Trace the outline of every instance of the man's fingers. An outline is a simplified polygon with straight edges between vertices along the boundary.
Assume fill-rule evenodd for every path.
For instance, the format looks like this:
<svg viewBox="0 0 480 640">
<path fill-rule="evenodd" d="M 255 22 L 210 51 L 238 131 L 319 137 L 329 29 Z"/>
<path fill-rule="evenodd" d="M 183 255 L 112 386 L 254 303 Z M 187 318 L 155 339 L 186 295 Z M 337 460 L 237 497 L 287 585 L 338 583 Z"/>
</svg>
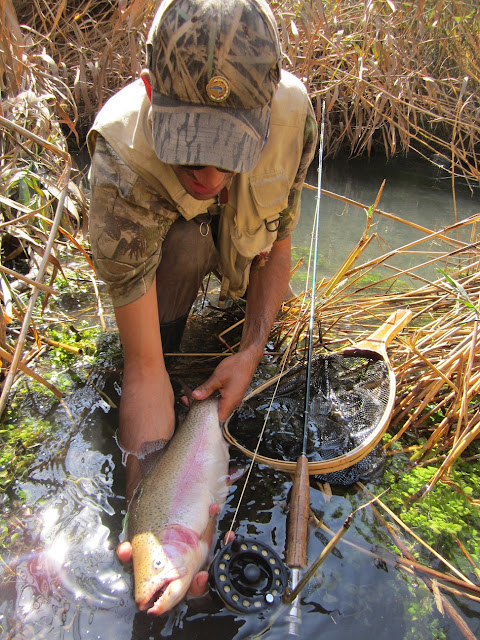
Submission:
<svg viewBox="0 0 480 640">
<path fill-rule="evenodd" d="M 189 590 L 189 594 L 193 597 L 198 597 L 204 595 L 208 590 L 208 573 L 205 571 L 200 571 L 194 578 L 190 586 Z"/>
<path fill-rule="evenodd" d="M 223 386 L 221 381 L 217 378 L 211 377 L 204 383 L 198 386 L 192 393 L 193 397 L 198 400 L 203 400 L 210 396 L 213 392 L 219 389 Z"/>
<path fill-rule="evenodd" d="M 226 533 L 224 537 L 224 545 L 226 545 L 232 542 L 235 538 L 235 533 L 232 531 L 230 531 Z"/>
<path fill-rule="evenodd" d="M 117 548 L 116 552 L 119 559 L 123 564 L 131 562 L 132 558 L 132 547 L 130 542 L 127 541 L 120 544 Z"/>
<path fill-rule="evenodd" d="M 226 420 L 230 416 L 240 403 L 241 402 L 232 402 L 228 400 L 221 398 L 219 401 L 219 407 L 218 411 L 219 419 L 222 422 Z"/>
</svg>

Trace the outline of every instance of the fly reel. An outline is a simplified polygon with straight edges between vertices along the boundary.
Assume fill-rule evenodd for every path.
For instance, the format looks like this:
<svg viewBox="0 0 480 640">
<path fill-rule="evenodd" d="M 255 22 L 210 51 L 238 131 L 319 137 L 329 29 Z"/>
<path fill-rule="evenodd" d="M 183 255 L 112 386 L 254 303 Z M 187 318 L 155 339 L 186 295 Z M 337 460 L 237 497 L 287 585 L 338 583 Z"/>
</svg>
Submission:
<svg viewBox="0 0 480 640">
<path fill-rule="evenodd" d="M 209 569 L 209 581 L 210 587 L 226 606 L 241 613 L 253 613 L 275 605 L 280 601 L 288 583 L 288 571 L 277 553 L 263 543 L 253 539 L 238 537 L 225 546 L 217 553 Z"/>
</svg>

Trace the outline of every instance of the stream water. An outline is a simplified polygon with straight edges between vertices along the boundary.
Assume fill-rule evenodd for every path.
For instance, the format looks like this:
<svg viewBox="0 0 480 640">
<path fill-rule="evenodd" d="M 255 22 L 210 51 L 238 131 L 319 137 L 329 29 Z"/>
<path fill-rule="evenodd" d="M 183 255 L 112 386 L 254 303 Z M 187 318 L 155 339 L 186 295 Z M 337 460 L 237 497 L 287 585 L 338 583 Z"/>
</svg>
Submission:
<svg viewBox="0 0 480 640">
<path fill-rule="evenodd" d="M 455 212 L 450 175 L 436 165 L 411 156 L 387 163 L 381 158 L 325 161 L 322 179 L 322 188 L 370 207 L 374 204 L 383 181 L 385 183 L 378 206 L 382 211 L 396 215 L 401 221 L 375 214 L 369 233 L 376 234 L 376 238 L 361 255 L 357 262 L 357 266 L 375 258 L 390 250 L 400 248 L 425 236 L 426 232 L 412 227 L 408 223 L 414 223 L 432 231 L 437 231 L 455 223 Z M 359 241 L 366 225 L 366 215 L 363 209 L 323 195 L 320 202 L 319 257 L 317 278 L 332 276 L 341 265 Z M 293 235 L 294 255 L 306 257 L 312 232 L 312 217 L 316 204 L 317 192 L 305 188 L 302 197 L 302 215 Z M 480 188 L 471 189 L 457 180 L 455 190 L 456 215 L 459 222 L 480 212 Z M 416 252 L 399 254 L 388 263 L 401 269 L 409 269 L 425 261 Z M 447 245 L 437 238 L 412 248 L 418 251 L 444 251 Z M 414 270 L 421 276 L 433 279 L 438 276 L 435 265 Z M 296 294 L 303 290 L 307 259 L 294 286 Z M 450 237 L 468 241 L 470 228 L 448 233 Z M 317 168 L 312 162 L 306 181 L 316 186 Z M 393 271 L 379 267 L 374 272 L 384 275 Z M 409 277 L 404 277 L 405 284 L 419 286 Z"/>
<path fill-rule="evenodd" d="M 132 595 L 132 570 L 121 565 L 113 552 L 119 541 L 125 511 L 123 466 L 113 436 L 116 426 L 121 377 L 116 364 L 108 360 L 97 364 L 87 383 L 78 386 L 64 403 L 41 417 L 55 425 L 55 434 L 39 448 L 35 464 L 15 488 L 19 506 L 12 504 L 8 516 L 19 522 L 16 542 L 2 551 L 0 598 L 0 638 L 14 640 L 143 640 L 166 638 L 194 640 L 256 638 L 279 640 L 290 637 L 286 609 L 248 615 L 233 613 L 208 596 L 184 602 L 158 620 L 136 610 Z M 410 640 L 460 640 L 463 636 L 448 616 L 441 615 L 421 577 L 399 568 L 390 560 L 391 538 L 369 507 L 355 515 L 350 527 L 334 552 L 330 554 L 302 594 L 298 635 L 303 639 Z M 323 187 L 371 205 L 383 177 L 388 177 L 380 207 L 434 229 L 454 221 L 450 193 L 429 166 L 421 172 L 404 161 L 387 166 L 359 162 L 327 163 Z M 260 539 L 283 556 L 286 542 L 286 509 L 292 480 L 280 472 L 257 465 L 250 478 L 235 527 L 236 534 Z M 322 201 L 321 268 L 325 272 L 335 269 L 359 238 L 364 225 L 364 215 L 324 197 Z M 351 512 L 368 500 L 354 490 L 336 489 L 330 498 L 312 483 L 310 501 L 315 515 L 335 533 Z M 467 622 L 474 635 L 480 635 L 480 604 L 452 597 L 452 603 Z M 297 246 L 308 246 L 315 195 L 305 192 L 303 221 L 294 234 Z M 218 541 L 229 528 L 243 483 L 242 479 L 232 486 L 219 522 Z M 310 527 L 308 557 L 313 563 L 330 537 L 323 528 Z M 458 200 L 460 218 L 480 211 L 479 197 L 462 190 Z M 233 460 L 242 463 L 241 455 L 232 450 Z M 377 229 L 389 237 L 389 228 Z M 397 247 L 406 239 L 395 237 Z"/>
</svg>

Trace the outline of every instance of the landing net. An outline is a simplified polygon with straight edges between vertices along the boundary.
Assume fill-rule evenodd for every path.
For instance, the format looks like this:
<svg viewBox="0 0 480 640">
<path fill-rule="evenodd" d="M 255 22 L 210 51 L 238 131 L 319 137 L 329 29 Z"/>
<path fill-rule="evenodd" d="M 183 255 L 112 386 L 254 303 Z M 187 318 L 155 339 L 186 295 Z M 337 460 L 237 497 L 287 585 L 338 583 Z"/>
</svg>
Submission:
<svg viewBox="0 0 480 640">
<path fill-rule="evenodd" d="M 315 357 L 312 363 L 308 428 L 306 456 L 310 463 L 319 470 L 318 479 L 336 484 L 347 485 L 359 479 L 367 479 L 377 474 L 382 466 L 383 458 L 380 447 L 375 446 L 382 434 L 377 433 L 379 425 L 385 420 L 391 394 L 391 378 L 388 366 L 383 359 L 370 352 L 373 357 L 333 355 Z M 252 451 L 257 447 L 257 441 L 267 413 L 270 409 L 266 426 L 258 451 L 260 463 L 265 458 L 294 462 L 302 452 L 306 374 L 306 365 L 300 363 L 290 370 L 280 381 L 272 403 L 273 385 L 247 400 L 234 414 L 228 424 L 228 431 L 234 442 Z M 349 453 L 357 451 L 356 462 L 349 464 Z M 328 468 L 328 473 L 321 473 L 322 467 Z M 365 454 L 360 453 L 365 444 Z M 370 445 L 375 438 L 374 448 Z"/>
</svg>

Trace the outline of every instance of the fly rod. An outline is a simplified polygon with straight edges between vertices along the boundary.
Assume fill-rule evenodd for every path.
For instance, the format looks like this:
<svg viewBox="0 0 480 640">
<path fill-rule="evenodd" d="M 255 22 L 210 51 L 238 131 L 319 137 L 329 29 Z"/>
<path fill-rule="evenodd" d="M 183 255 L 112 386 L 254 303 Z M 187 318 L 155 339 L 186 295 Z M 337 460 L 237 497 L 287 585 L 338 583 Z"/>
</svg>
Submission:
<svg viewBox="0 0 480 640">
<path fill-rule="evenodd" d="M 209 568 L 209 583 L 213 594 L 231 609 L 244 613 L 259 611 L 273 606 L 284 597 L 283 611 L 289 609 L 289 635 L 297 636 L 300 622 L 299 597 L 289 599 L 285 590 L 289 579 L 284 563 L 275 551 L 259 540 L 238 536 L 232 541 L 227 543 L 216 555 Z M 306 382 L 303 441 L 302 452 L 296 463 L 288 523 L 288 539 L 286 557 L 286 563 L 291 569 L 290 593 L 299 593 L 295 589 L 300 580 L 300 570 L 307 566 L 307 556 L 306 552 L 308 532 L 309 504 L 309 472 L 306 454 L 309 417 L 310 387 L 313 347 L 313 333 L 315 309 L 316 271 L 318 256 L 318 245 L 325 107 L 323 103 L 319 153 L 318 182 L 318 192 L 310 250 L 309 273 L 313 252 L 312 282 L 310 306 L 308 360 Z"/>
<path fill-rule="evenodd" d="M 313 351 L 313 334 L 315 315 L 315 307 L 320 209 L 322 174 L 325 108 L 323 102 L 319 151 L 318 179 L 317 198 L 312 235 L 313 257 L 308 334 L 308 345 L 303 434 L 302 453 L 297 459 L 291 497 L 287 533 L 287 546 L 286 563 L 291 570 L 291 587 L 294 591 L 300 579 L 300 573 L 307 565 L 307 551 L 309 508 L 310 501 L 308 460 L 306 455 L 309 415 L 311 374 Z M 300 612 L 299 595 L 292 603 L 289 616 L 289 636 L 299 636 Z"/>
</svg>

